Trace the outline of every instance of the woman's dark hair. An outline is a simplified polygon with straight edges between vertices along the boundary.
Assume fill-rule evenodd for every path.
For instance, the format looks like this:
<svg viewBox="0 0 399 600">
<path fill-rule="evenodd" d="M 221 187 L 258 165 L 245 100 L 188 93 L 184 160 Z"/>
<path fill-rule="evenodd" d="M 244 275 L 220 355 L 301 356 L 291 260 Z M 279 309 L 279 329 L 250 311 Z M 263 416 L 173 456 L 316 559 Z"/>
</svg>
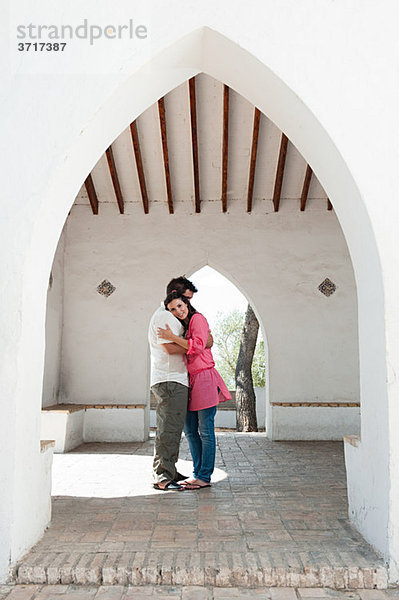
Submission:
<svg viewBox="0 0 399 600">
<path fill-rule="evenodd" d="M 189 300 L 178 292 L 174 291 L 168 294 L 164 301 L 164 305 L 167 311 L 168 309 L 168 305 L 171 301 L 179 299 L 185 303 L 188 308 L 188 319 L 187 323 L 179 319 L 182 324 L 184 328 L 184 333 L 186 333 L 188 329 L 192 316 L 197 312 L 195 308 L 191 305 Z"/>
</svg>

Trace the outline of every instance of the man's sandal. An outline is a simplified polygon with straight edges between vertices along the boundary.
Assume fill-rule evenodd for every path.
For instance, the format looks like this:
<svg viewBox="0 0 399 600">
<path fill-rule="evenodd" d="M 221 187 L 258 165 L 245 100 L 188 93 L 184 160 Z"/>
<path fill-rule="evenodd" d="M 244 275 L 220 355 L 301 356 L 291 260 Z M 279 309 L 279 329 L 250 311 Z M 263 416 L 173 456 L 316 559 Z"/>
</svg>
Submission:
<svg viewBox="0 0 399 600">
<path fill-rule="evenodd" d="M 184 489 L 184 487 L 175 482 L 176 481 L 171 480 L 161 487 L 158 483 L 154 483 L 153 486 L 154 489 L 162 491 L 180 491 Z"/>
</svg>

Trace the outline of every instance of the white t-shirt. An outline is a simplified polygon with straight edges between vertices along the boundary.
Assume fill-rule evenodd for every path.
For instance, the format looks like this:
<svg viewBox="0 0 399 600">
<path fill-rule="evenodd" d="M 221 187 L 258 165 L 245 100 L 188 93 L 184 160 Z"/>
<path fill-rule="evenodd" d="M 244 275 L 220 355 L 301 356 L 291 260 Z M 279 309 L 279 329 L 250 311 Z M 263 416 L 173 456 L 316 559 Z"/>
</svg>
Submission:
<svg viewBox="0 0 399 600">
<path fill-rule="evenodd" d="M 165 328 L 167 323 L 175 335 L 182 336 L 183 332 L 183 327 L 177 318 L 167 311 L 162 303 L 152 317 L 149 326 L 148 337 L 151 354 L 151 370 L 150 385 L 168 381 L 178 382 L 188 387 L 188 377 L 187 370 L 183 354 L 169 354 L 162 348 L 162 344 L 171 343 L 167 340 L 163 340 L 157 336 L 157 327 Z"/>
</svg>

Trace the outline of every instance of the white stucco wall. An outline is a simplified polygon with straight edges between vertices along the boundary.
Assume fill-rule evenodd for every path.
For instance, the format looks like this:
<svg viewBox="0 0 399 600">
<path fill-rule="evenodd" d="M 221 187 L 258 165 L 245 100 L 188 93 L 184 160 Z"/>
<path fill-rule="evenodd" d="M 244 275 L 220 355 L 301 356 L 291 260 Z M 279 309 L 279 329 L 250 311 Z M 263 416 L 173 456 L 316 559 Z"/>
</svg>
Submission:
<svg viewBox="0 0 399 600">
<path fill-rule="evenodd" d="M 315 0 L 254 1 L 250 7 L 234 0 L 156 3 L 146 16 L 152 33 L 142 46 L 131 41 L 104 41 L 93 47 L 75 41 L 64 55 L 17 53 L 15 27 L 18 22 L 60 20 L 58 5 L 47 0 L 35 5 L 35 13 L 23 2 L 1 5 L 1 54 L 9 58 L 1 74 L 2 95 L 1 102 L 4 177 L 0 226 L 2 291 L 0 385 L 3 394 L 0 445 L 2 460 L 0 464 L 0 579 L 4 581 L 9 567 L 37 539 L 47 522 L 42 507 L 49 502 L 31 490 L 43 489 L 39 445 L 45 338 L 46 293 L 52 260 L 65 218 L 86 175 L 112 140 L 137 116 L 169 90 L 201 70 L 230 85 L 269 116 L 285 132 L 312 167 L 332 201 L 347 240 L 354 267 L 358 293 L 360 369 L 362 410 L 362 440 L 347 459 L 353 462 L 348 483 L 353 499 L 353 523 L 389 559 L 392 581 L 399 579 L 399 444 L 396 431 L 399 417 L 399 324 L 398 312 L 399 254 L 395 224 L 399 222 L 398 182 L 399 138 L 391 133 L 399 129 L 397 2 L 322 2 Z M 87 0 L 84 16 L 96 22 L 126 21 L 134 12 L 141 21 L 145 5 L 129 1 L 110 5 Z M 61 18 L 79 25 L 83 17 L 81 5 L 64 5 Z"/>
<path fill-rule="evenodd" d="M 65 227 L 64 266 L 64 309 L 60 395 L 60 402 L 83 404 L 128 404 L 147 402 L 149 386 L 147 332 L 150 317 L 164 296 L 166 284 L 172 276 L 192 272 L 207 263 L 231 279 L 246 295 L 257 313 L 265 330 L 269 352 L 270 401 L 359 401 L 359 389 L 356 290 L 351 263 L 344 238 L 334 213 L 318 206 L 300 214 L 297 205 L 285 206 L 277 215 L 265 203 L 265 214 L 255 217 L 244 212 L 242 203 L 231 203 L 228 216 L 221 213 L 219 203 L 207 204 L 199 215 L 189 214 L 190 208 L 182 204 L 176 206 L 176 213 L 171 219 L 162 205 L 154 205 L 149 215 L 144 215 L 141 205 L 126 203 L 124 216 L 118 215 L 113 204 L 102 204 L 99 216 L 93 216 L 88 206 L 74 205 Z M 317 288 L 327 276 L 336 283 L 338 290 L 327 298 Z M 106 278 L 117 288 L 109 298 L 99 295 L 96 288 Z"/>
<path fill-rule="evenodd" d="M 43 397 L 42 406 L 50 406 L 57 403 L 59 398 L 60 371 L 61 359 L 61 348 L 63 325 L 64 271 L 64 235 L 62 234 L 60 238 L 52 267 L 47 295 L 46 328 L 46 342 L 45 363 L 43 385 Z"/>
</svg>

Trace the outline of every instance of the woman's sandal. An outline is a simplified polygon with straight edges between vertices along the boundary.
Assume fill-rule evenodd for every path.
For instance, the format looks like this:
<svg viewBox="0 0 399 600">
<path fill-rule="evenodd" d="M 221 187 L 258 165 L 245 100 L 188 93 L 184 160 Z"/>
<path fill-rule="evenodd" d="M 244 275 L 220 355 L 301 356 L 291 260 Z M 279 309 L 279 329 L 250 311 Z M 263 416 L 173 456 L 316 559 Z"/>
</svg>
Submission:
<svg viewBox="0 0 399 600">
<path fill-rule="evenodd" d="M 197 490 L 201 488 L 201 486 L 200 485 L 187 482 L 183 481 L 181 484 L 181 487 L 186 490 Z"/>
<path fill-rule="evenodd" d="M 188 480 L 184 481 L 181 483 L 182 487 L 187 487 L 188 485 L 192 486 L 196 486 L 188 489 L 199 489 L 211 487 L 211 483 L 207 482 L 203 482 L 202 480 L 192 479 L 194 480 Z M 201 481 L 201 483 L 197 482 Z"/>
</svg>

